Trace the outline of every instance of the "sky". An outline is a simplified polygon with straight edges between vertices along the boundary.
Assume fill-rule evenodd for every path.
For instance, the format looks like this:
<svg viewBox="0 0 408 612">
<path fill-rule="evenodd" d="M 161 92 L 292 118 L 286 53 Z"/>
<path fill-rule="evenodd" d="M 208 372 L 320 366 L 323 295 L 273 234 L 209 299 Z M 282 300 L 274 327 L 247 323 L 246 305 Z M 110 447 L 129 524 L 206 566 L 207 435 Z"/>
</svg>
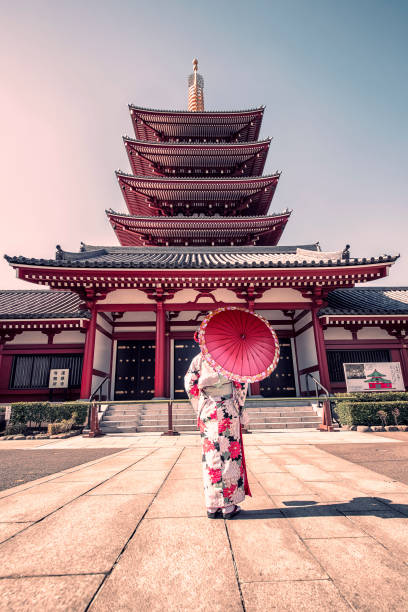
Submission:
<svg viewBox="0 0 408 612">
<path fill-rule="evenodd" d="M 294 210 L 280 244 L 308 244 L 319 241 L 323 250 L 341 250 L 349 242 L 352 257 L 402 254 L 387 278 L 378 282 L 382 285 L 408 285 L 407 195 L 408 141 L 408 0 L 385 0 L 230 0 L 185 1 L 93 0 L 0 0 L 0 159 L 1 253 L 53 259 L 57 243 L 65 250 L 79 251 L 81 241 L 95 245 L 117 245 L 117 241 L 104 210 L 127 211 L 113 172 L 118 168 L 130 171 L 121 136 L 132 133 L 128 103 L 151 108 L 187 109 L 187 79 L 194 56 L 199 59 L 199 70 L 205 79 L 205 110 L 232 110 L 266 106 L 260 138 L 273 137 L 265 173 L 283 171 L 270 211 Z M 5 260 L 0 260 L 0 289 L 37 288 L 18 279 Z"/>
</svg>

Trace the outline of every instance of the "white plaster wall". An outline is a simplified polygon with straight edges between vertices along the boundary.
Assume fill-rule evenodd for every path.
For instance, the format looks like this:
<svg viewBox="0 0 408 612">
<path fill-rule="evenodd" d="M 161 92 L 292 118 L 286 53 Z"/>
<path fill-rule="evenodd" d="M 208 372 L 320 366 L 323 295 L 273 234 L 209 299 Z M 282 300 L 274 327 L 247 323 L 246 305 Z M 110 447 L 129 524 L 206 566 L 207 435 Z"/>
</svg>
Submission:
<svg viewBox="0 0 408 612">
<path fill-rule="evenodd" d="M 173 298 L 166 300 L 166 303 L 183 303 L 187 302 L 194 301 L 197 296 L 200 292 L 193 289 L 182 289 L 177 291 L 173 297 Z M 208 297 L 207 300 L 208 302 Z"/>
<path fill-rule="evenodd" d="M 300 319 L 300 320 L 296 322 L 294 326 L 295 332 L 296 332 L 312 321 L 312 315 L 310 311 Z"/>
<path fill-rule="evenodd" d="M 125 327 L 115 328 L 115 333 L 131 332 L 132 333 L 146 332 L 151 332 L 155 330 L 155 325 L 153 322 L 150 326 L 146 325 L 146 326 L 135 327 L 129 326 L 131 327 Z"/>
<path fill-rule="evenodd" d="M 257 308 L 255 310 L 257 314 L 258 314 L 267 319 L 280 320 L 282 320 L 282 323 L 286 323 L 291 326 L 292 324 L 292 320 L 287 317 L 285 317 L 281 310 L 261 310 Z"/>
<path fill-rule="evenodd" d="M 325 340 L 352 340 L 352 332 L 341 327 L 330 327 L 324 330 L 324 336 Z"/>
<path fill-rule="evenodd" d="M 295 338 L 299 370 L 301 370 L 315 365 L 318 363 L 317 356 L 314 333 L 313 327 L 310 327 L 298 336 Z"/>
<path fill-rule="evenodd" d="M 378 327 L 371 326 L 367 326 L 358 331 L 357 336 L 358 340 L 373 339 L 384 339 L 389 340 L 394 337 L 389 335 L 387 331 L 382 329 Z"/>
<path fill-rule="evenodd" d="M 237 297 L 234 291 L 222 288 L 212 291 L 212 294 L 217 301 L 222 301 L 228 303 L 246 304 L 245 300 L 242 300 Z"/>
<path fill-rule="evenodd" d="M 108 304 L 143 303 L 147 303 L 151 304 L 152 302 L 143 291 L 136 289 L 117 289 L 117 290 L 110 292 L 107 296 L 100 304 Z"/>
<path fill-rule="evenodd" d="M 104 377 L 93 375 L 92 377 L 92 381 L 91 394 L 96 390 L 98 386 L 102 381 Z M 109 381 L 106 381 L 103 386 L 101 390 L 103 395 L 107 396 L 109 387 Z M 98 391 L 97 397 L 99 397 L 99 393 Z"/>
<path fill-rule="evenodd" d="M 127 311 L 129 312 L 124 312 L 122 317 L 117 320 L 118 323 L 131 322 L 155 322 L 156 315 L 154 311 Z"/>
<path fill-rule="evenodd" d="M 13 340 L 7 343 L 7 345 L 24 344 L 47 344 L 48 340 L 47 335 L 39 331 L 28 332 L 24 332 L 15 336 Z"/>
<path fill-rule="evenodd" d="M 98 330 L 96 330 L 93 368 L 102 371 L 107 373 L 105 374 L 109 374 L 111 356 L 112 344 L 112 340 L 110 339 L 104 334 Z"/>
<path fill-rule="evenodd" d="M 256 303 L 263 302 L 303 302 L 308 303 L 311 301 L 307 298 L 304 298 L 300 292 L 294 289 L 290 288 L 272 288 L 265 291 L 262 297 Z"/>
<path fill-rule="evenodd" d="M 199 325 L 199 323 L 198 322 L 196 326 L 183 326 L 171 327 L 171 331 L 185 331 L 192 332 L 196 330 Z"/>
<path fill-rule="evenodd" d="M 112 323 L 111 323 L 107 321 L 99 314 L 97 316 L 97 324 L 99 325 L 108 332 L 111 333 L 112 329 Z"/>
<path fill-rule="evenodd" d="M 79 331 L 63 331 L 60 333 L 55 335 L 53 342 L 55 344 L 85 344 L 86 334 Z"/>
<path fill-rule="evenodd" d="M 301 392 L 306 392 L 307 390 L 306 379 L 306 375 L 300 375 L 300 382 Z M 315 371 L 310 373 L 318 380 L 319 382 L 320 380 L 320 375 L 318 370 Z M 315 387 L 313 381 L 309 380 L 309 391 L 313 391 L 314 392 Z"/>
</svg>

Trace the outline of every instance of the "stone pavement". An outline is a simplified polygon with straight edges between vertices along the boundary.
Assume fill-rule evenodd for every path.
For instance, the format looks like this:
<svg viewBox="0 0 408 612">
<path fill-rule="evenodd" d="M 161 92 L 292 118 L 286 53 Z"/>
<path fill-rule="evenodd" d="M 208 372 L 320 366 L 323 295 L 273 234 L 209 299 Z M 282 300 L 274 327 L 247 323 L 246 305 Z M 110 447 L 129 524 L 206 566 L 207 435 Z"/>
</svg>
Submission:
<svg viewBox="0 0 408 612">
<path fill-rule="evenodd" d="M 291 431 L 245 435 L 247 461 L 253 497 L 245 500 L 242 514 L 231 521 L 208 520 L 203 502 L 199 436 L 160 437 L 156 435 L 110 436 L 101 439 L 73 438 L 65 440 L 3 442 L 0 450 L 8 448 L 118 448 L 118 452 L 40 479 L 0 492 L 0 611 L 77 611 L 146 610 L 245 611 L 402 610 L 408 609 L 408 486 L 324 451 L 324 443 L 395 444 L 390 438 L 355 432 L 322 433 L 308 430 Z"/>
</svg>

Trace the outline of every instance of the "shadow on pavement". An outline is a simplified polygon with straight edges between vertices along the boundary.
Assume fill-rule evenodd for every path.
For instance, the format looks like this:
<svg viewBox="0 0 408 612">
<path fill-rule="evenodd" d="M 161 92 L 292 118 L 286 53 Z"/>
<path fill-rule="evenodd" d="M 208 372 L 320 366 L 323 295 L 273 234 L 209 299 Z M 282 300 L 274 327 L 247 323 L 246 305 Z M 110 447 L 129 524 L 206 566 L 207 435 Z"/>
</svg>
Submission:
<svg viewBox="0 0 408 612">
<path fill-rule="evenodd" d="M 277 519 L 291 517 L 314 517 L 335 516 L 339 514 L 364 515 L 374 515 L 383 518 L 394 518 L 396 514 L 401 515 L 400 518 L 408 518 L 408 504 L 393 504 L 391 500 L 385 498 L 365 497 L 356 497 L 347 502 L 337 502 L 329 504 L 322 504 L 316 501 L 304 500 L 287 501 L 283 503 L 283 507 L 276 507 L 268 509 L 256 510 L 248 510 L 242 509 L 241 513 L 233 520 L 262 519 L 270 517 Z"/>
</svg>

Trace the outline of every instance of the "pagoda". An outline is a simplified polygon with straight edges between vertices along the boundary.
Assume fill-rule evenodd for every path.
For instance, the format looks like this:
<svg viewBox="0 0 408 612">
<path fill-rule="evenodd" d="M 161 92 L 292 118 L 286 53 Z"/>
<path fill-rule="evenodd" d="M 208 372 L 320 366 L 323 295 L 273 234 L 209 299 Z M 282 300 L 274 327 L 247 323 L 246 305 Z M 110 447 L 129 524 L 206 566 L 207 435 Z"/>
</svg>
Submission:
<svg viewBox="0 0 408 612">
<path fill-rule="evenodd" d="M 290 211 L 268 214 L 280 175 L 262 176 L 271 140 L 257 141 L 263 114 L 263 108 L 241 112 L 204 112 L 204 79 L 197 71 L 198 61 L 193 61 L 193 73 L 189 78 L 188 112 L 153 111 L 133 106 L 129 106 L 136 138 L 125 137 L 124 142 L 133 174 L 117 172 L 117 178 L 129 215 L 108 210 L 107 215 L 121 246 L 216 246 L 277 245 L 290 215 Z"/>
<path fill-rule="evenodd" d="M 129 105 L 134 135 L 123 137 L 131 172 L 117 171 L 116 177 L 127 210 L 106 212 L 120 246 L 82 244 L 78 251 L 65 250 L 58 246 L 54 259 L 41 259 L 19 256 L 5 256 L 20 278 L 52 290 L 21 293 L 25 296 L 0 295 L 0 396 L 23 399 L 25 391 L 43 396 L 48 364 L 75 363 L 76 379 L 72 386 L 72 397 L 88 398 L 102 380 L 110 380 L 106 396 L 113 400 L 185 397 L 182 382 L 189 361 L 197 350 L 192 335 L 207 311 L 224 305 L 244 306 L 265 316 L 276 329 L 281 345 L 281 358 L 277 370 L 266 380 L 252 386 L 251 394 L 267 397 L 298 396 L 307 393 L 306 376 L 310 373 L 329 390 L 344 389 L 343 361 L 390 361 L 400 357 L 405 381 L 408 386 L 408 361 L 405 341 L 408 306 L 398 307 L 398 290 L 389 299 L 372 291 L 368 300 L 354 285 L 385 277 L 397 256 L 351 257 L 349 248 L 324 252 L 317 241 L 299 245 L 280 245 L 280 239 L 291 214 L 289 210 L 273 212 L 273 201 L 281 173 L 262 174 L 272 139 L 259 137 L 265 107 L 246 110 L 226 111 L 204 111 L 204 82 L 195 59 L 188 81 L 188 110 L 157 110 Z M 41 362 L 41 368 L 36 361 L 53 354 L 62 356 Z M 81 378 L 77 361 L 81 356 L 83 365 Z"/>
</svg>

